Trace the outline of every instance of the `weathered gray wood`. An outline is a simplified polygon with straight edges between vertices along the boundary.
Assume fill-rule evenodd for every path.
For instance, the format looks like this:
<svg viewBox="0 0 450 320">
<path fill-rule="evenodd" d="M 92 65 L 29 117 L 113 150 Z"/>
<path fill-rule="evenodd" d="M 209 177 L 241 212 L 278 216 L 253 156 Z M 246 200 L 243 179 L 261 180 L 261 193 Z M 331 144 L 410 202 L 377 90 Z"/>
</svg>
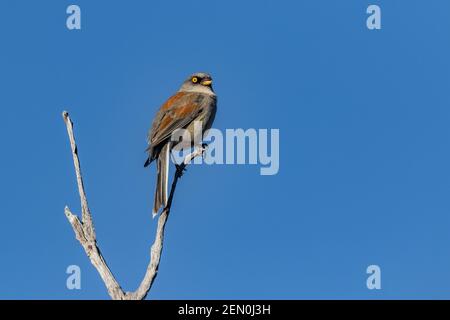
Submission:
<svg viewBox="0 0 450 320">
<path fill-rule="evenodd" d="M 112 299 L 117 300 L 140 300 L 145 299 L 156 277 L 162 253 L 165 227 L 170 210 L 177 183 L 182 174 L 182 170 L 196 157 L 202 155 L 205 150 L 204 148 L 197 149 L 185 158 L 181 169 L 176 171 L 172 184 L 168 201 L 166 208 L 162 212 L 159 217 L 155 240 L 151 248 L 150 257 L 150 261 L 143 279 L 136 291 L 125 293 L 115 278 L 108 266 L 97 244 L 95 231 L 84 188 L 77 147 L 73 132 L 73 124 L 68 113 L 65 110 L 62 115 L 66 125 L 71 147 L 81 205 L 82 215 L 82 221 L 80 221 L 77 215 L 73 214 L 67 206 L 65 208 L 65 214 L 75 233 L 76 239 L 80 242 L 91 262 L 97 270 L 101 277 Z"/>
</svg>

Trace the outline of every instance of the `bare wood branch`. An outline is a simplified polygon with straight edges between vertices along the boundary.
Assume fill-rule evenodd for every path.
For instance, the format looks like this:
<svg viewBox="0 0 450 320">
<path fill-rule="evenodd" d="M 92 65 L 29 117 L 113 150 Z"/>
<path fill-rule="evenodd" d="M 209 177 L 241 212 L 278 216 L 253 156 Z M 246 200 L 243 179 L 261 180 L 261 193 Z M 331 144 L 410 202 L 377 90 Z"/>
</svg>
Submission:
<svg viewBox="0 0 450 320">
<path fill-rule="evenodd" d="M 158 223 L 155 241 L 151 248 L 151 259 L 146 272 L 145 276 L 137 290 L 133 293 L 126 294 L 133 300 L 141 300 L 146 297 L 150 289 L 157 274 L 163 247 L 164 231 L 166 222 L 169 215 L 176 187 L 179 179 L 182 175 L 185 168 L 195 157 L 204 155 L 205 147 L 195 149 L 191 154 L 186 156 L 182 164 L 177 167 L 172 184 L 166 208 L 162 212 L 158 220 Z"/>
<path fill-rule="evenodd" d="M 183 165 L 186 166 L 195 158 L 199 156 L 203 156 L 203 155 L 206 150 L 206 144 L 203 145 L 195 148 L 193 152 L 189 154 L 184 158 Z"/>
<path fill-rule="evenodd" d="M 79 194 L 81 203 L 82 215 L 82 221 L 85 226 L 85 229 L 89 238 L 95 240 L 95 231 L 93 226 L 92 219 L 88 205 L 83 182 L 77 148 L 73 132 L 73 124 L 71 120 L 67 111 L 63 111 L 63 118 L 66 125 L 71 147 L 76 175 Z"/>
<path fill-rule="evenodd" d="M 72 213 L 66 205 L 65 210 L 65 214 L 73 229 L 77 239 L 84 249 L 91 262 L 97 270 L 106 286 L 109 294 L 113 300 L 140 300 L 145 299 L 156 277 L 162 253 L 165 227 L 170 211 L 175 190 L 179 179 L 182 175 L 185 168 L 195 157 L 203 155 L 205 148 L 198 148 L 192 153 L 186 156 L 183 163 L 177 167 L 172 184 L 167 205 L 162 212 L 158 220 L 158 224 L 154 243 L 151 247 L 151 253 L 150 261 L 143 279 L 136 292 L 124 292 L 112 273 L 109 268 L 97 244 L 95 230 L 87 200 L 82 177 L 77 147 L 73 132 L 73 123 L 70 118 L 68 112 L 64 111 L 62 115 L 66 125 L 71 147 L 79 192 L 82 211 L 82 221 L 79 220 L 77 216 Z"/>
</svg>

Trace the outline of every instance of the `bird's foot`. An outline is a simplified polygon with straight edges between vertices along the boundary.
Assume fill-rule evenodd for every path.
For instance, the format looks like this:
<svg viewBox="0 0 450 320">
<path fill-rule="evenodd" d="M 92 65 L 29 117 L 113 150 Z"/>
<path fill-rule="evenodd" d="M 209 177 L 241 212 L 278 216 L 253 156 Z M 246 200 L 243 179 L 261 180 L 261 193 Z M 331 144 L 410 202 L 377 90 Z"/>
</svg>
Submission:
<svg viewBox="0 0 450 320">
<path fill-rule="evenodd" d="M 186 166 L 183 162 L 182 164 L 175 164 L 176 170 L 176 174 L 178 178 L 182 177 L 184 173 L 186 170 Z"/>
<path fill-rule="evenodd" d="M 208 145 L 207 143 L 202 143 L 201 148 L 201 155 L 204 160 L 205 157 L 205 153 L 207 149 Z"/>
</svg>

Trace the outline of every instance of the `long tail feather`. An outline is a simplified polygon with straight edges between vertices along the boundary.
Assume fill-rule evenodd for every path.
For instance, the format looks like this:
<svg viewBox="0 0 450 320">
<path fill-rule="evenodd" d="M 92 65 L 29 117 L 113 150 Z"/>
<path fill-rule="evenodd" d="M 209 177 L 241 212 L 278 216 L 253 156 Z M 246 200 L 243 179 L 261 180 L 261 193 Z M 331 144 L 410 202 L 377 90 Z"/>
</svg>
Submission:
<svg viewBox="0 0 450 320">
<path fill-rule="evenodd" d="M 167 204 L 168 179 L 169 163 L 169 151 L 170 153 L 169 143 L 162 148 L 157 160 L 157 178 L 155 194 L 153 210 L 152 214 L 154 219 L 158 212 L 161 207 L 165 208 Z"/>
</svg>

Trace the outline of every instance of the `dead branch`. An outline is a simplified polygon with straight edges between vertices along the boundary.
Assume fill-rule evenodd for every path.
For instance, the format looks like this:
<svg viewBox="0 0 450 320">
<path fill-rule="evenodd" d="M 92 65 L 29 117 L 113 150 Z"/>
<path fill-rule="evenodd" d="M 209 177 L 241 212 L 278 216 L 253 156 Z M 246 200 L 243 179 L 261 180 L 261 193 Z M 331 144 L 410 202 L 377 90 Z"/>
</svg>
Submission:
<svg viewBox="0 0 450 320">
<path fill-rule="evenodd" d="M 65 208 L 65 214 L 75 233 L 76 239 L 80 242 L 91 262 L 97 270 L 101 277 L 112 299 L 117 300 L 140 300 L 145 299 L 156 277 L 162 253 L 165 227 L 170 211 L 175 190 L 179 179 L 182 175 L 185 168 L 195 157 L 203 155 L 205 148 L 198 148 L 192 153 L 185 157 L 184 162 L 177 167 L 171 187 L 170 193 L 166 207 L 159 216 L 155 240 L 151 248 L 150 257 L 150 261 L 143 279 L 136 291 L 132 292 L 124 292 L 109 268 L 97 244 L 96 235 L 84 188 L 77 147 L 73 132 L 73 123 L 70 118 L 68 112 L 64 111 L 62 115 L 66 125 L 71 147 L 81 205 L 82 215 L 82 220 L 80 221 L 77 215 L 73 214 L 67 206 Z"/>
</svg>

